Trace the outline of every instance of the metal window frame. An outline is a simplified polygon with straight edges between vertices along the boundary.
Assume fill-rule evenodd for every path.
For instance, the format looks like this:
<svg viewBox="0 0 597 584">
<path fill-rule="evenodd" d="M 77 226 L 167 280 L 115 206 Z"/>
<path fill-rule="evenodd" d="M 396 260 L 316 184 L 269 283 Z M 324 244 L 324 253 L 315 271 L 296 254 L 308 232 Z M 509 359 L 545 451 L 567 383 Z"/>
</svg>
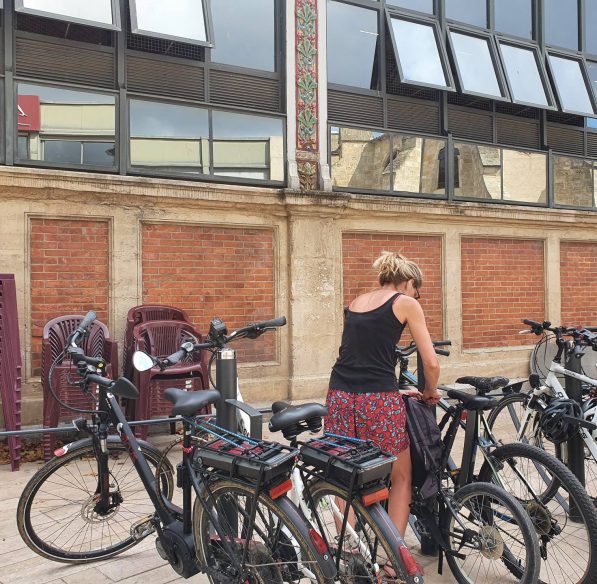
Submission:
<svg viewBox="0 0 597 584">
<path fill-rule="evenodd" d="M 502 63 L 505 76 L 510 93 L 512 103 L 523 105 L 544 110 L 558 111 L 545 66 L 541 58 L 539 47 L 535 44 L 518 42 L 512 40 L 508 38 L 504 38 L 496 36 L 496 43 L 498 48 L 498 52 Z M 519 100 L 516 99 L 511 86 L 510 78 L 502 50 L 502 44 L 508 45 L 518 49 L 533 51 L 535 62 L 548 104 L 547 106 L 540 104 Z"/>
<path fill-rule="evenodd" d="M 14 0 L 15 4 L 15 12 L 17 12 L 65 21 L 83 25 L 97 27 L 117 31 L 121 31 L 120 4 L 120 0 L 110 0 L 112 9 L 112 24 L 86 19 L 82 19 L 48 11 L 29 8 L 25 6 L 25 0 Z"/>
<path fill-rule="evenodd" d="M 211 48 L 215 46 L 214 41 L 214 34 L 210 0 L 199 0 L 202 5 L 204 19 L 206 40 L 204 41 L 176 35 L 167 34 L 140 28 L 138 24 L 137 7 L 137 0 L 128 0 L 129 4 L 129 9 L 131 29 L 131 33 L 146 36 L 201 46 Z"/>
<path fill-rule="evenodd" d="M 554 90 L 561 111 L 565 113 L 569 113 L 586 117 L 593 117 L 597 118 L 597 102 L 591 87 L 592 83 L 589 77 L 584 57 L 577 55 L 572 55 L 556 51 L 550 49 L 546 51 L 546 59 L 547 69 L 551 77 Z M 550 61 L 550 57 L 563 59 L 575 62 L 579 65 L 580 71 L 590 103 L 593 109 L 592 113 L 573 110 L 565 108 L 563 102 L 560 90 L 558 87 L 557 79 L 552 65 Z"/>
<path fill-rule="evenodd" d="M 472 0 L 478 3 L 485 2 L 485 26 L 476 25 L 469 22 L 457 20 L 449 17 L 447 13 L 447 9 L 446 2 L 449 0 L 440 0 L 444 12 L 446 24 L 463 25 L 477 31 L 488 31 L 491 27 L 491 22 L 493 13 L 492 0 Z"/>
<path fill-rule="evenodd" d="M 537 2 L 542 0 L 528 0 L 531 5 L 531 37 L 525 37 L 513 34 L 506 31 L 496 29 L 495 10 L 496 3 L 500 0 L 491 0 L 490 29 L 497 34 L 517 41 L 526 42 L 532 42 L 537 40 L 537 21 L 538 11 Z"/>
<path fill-rule="evenodd" d="M 498 55 L 498 51 L 494 37 L 490 33 L 474 32 L 454 26 L 447 26 L 447 43 L 450 49 L 452 56 L 460 93 L 482 97 L 498 101 L 510 102 L 512 101 L 509 89 L 505 77 L 502 64 Z M 496 79 L 499 89 L 503 94 L 500 96 L 468 90 L 463 87 L 461 68 L 459 64 L 452 37 L 453 33 L 475 38 L 486 42 L 493 65 Z"/>
<path fill-rule="evenodd" d="M 454 80 L 450 66 L 446 49 L 439 26 L 437 19 L 420 17 L 400 12 L 395 12 L 386 7 L 385 12 L 387 25 L 397 66 L 400 82 L 407 85 L 412 85 L 447 91 L 456 91 Z M 431 27 L 435 38 L 438 55 L 445 77 L 447 85 L 441 85 L 409 80 L 405 78 L 400 60 L 400 55 L 397 46 L 392 24 L 392 18 L 416 24 Z"/>
<path fill-rule="evenodd" d="M 90 143 L 108 143 L 104 140 L 87 139 L 90 137 L 84 136 L 71 137 L 64 139 L 66 137 L 56 136 L 50 136 L 48 137 L 40 138 L 40 144 L 42 148 L 42 157 L 45 153 L 45 142 L 77 142 L 80 146 L 80 158 L 81 162 L 79 163 L 80 167 L 84 165 L 105 168 L 109 170 L 114 168 L 114 165 L 110 166 L 105 166 L 91 165 L 87 164 L 83 161 L 84 157 L 84 145 Z M 42 162 L 51 162 L 42 158 Z M 114 141 L 115 149 L 117 144 Z M 19 134 L 17 138 L 21 135 Z"/>
<path fill-rule="evenodd" d="M 595 165 L 597 164 L 597 160 L 586 156 L 568 154 L 570 153 L 552 152 L 550 149 L 549 153 L 550 165 L 550 175 L 549 179 L 553 186 L 552 193 L 553 199 L 552 203 L 554 208 L 559 209 L 592 210 L 597 210 L 597 190 L 595 187 Z M 586 206 L 568 205 L 564 205 L 556 203 L 555 182 L 555 157 L 578 159 L 591 163 L 592 177 L 592 195 L 593 205 L 590 207 Z"/>
<path fill-rule="evenodd" d="M 576 52 L 582 49 L 583 43 L 582 39 L 583 35 L 583 29 L 585 24 L 584 19 L 584 0 L 575 0 L 577 7 L 577 17 L 576 21 L 577 29 L 577 42 L 576 47 L 567 47 L 559 45 L 554 45 L 547 42 L 546 35 L 547 32 L 546 25 L 547 12 L 545 4 L 545 0 L 538 0 L 541 4 L 541 11 L 540 26 L 542 30 L 542 38 L 544 47 L 556 50 L 572 51 Z M 581 7 L 581 1 L 583 4 Z"/>
</svg>

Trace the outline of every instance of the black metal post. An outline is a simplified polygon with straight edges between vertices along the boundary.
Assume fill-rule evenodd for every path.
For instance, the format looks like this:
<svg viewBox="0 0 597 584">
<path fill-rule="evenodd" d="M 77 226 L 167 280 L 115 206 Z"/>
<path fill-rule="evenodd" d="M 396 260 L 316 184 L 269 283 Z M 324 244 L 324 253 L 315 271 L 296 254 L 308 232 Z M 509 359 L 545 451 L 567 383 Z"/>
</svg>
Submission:
<svg viewBox="0 0 597 584">
<path fill-rule="evenodd" d="M 584 487 L 585 483 L 584 446 L 582 435 L 578 432 L 567 442 L 568 458 L 568 466 Z M 567 396 L 582 405 L 582 389 L 580 380 L 567 376 L 565 383 Z M 575 356 L 573 350 L 567 351 L 566 364 L 566 368 L 575 373 L 581 373 L 581 362 L 580 358 Z M 570 518 L 575 521 L 581 521 L 580 514 L 572 499 L 570 499 Z"/>
<path fill-rule="evenodd" d="M 236 353 L 234 349 L 226 348 L 218 351 L 216 361 L 216 380 L 217 388 L 221 396 L 221 400 L 217 405 L 216 421 L 217 425 L 230 431 L 237 432 L 236 411 L 235 407 L 227 402 L 228 399 L 234 400 L 237 396 L 237 368 Z"/>
</svg>

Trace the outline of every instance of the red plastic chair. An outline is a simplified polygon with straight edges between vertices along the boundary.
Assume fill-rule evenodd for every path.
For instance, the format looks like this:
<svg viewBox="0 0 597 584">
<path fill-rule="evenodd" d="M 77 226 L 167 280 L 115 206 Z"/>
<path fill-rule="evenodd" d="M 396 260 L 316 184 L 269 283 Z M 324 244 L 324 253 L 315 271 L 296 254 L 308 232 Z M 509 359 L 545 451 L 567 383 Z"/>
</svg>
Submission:
<svg viewBox="0 0 597 584">
<path fill-rule="evenodd" d="M 128 311 L 123 350 L 123 375 L 133 382 L 133 376 L 132 355 L 135 349 L 134 327 L 140 324 L 151 321 L 182 321 L 189 322 L 187 313 L 181 309 L 165 305 L 140 305 L 132 308 Z"/>
<path fill-rule="evenodd" d="M 141 420 L 167 416 L 171 412 L 172 404 L 163 397 L 163 391 L 171 386 L 192 391 L 209 389 L 207 351 L 201 351 L 188 356 L 178 364 L 163 371 L 156 367 L 144 372 L 134 370 L 133 381 L 139 390 L 140 397 L 131 404 L 134 408 L 133 419 Z M 179 350 L 182 343 L 190 338 L 200 342 L 202 338 L 190 323 L 181 321 L 151 321 L 138 325 L 134 329 L 135 349 L 143 351 L 155 357 L 163 358 Z M 148 430 L 147 426 L 136 426 L 135 431 L 140 438 L 146 438 Z M 212 410 L 208 406 L 202 413 L 208 413 Z"/>
<path fill-rule="evenodd" d="M 54 398 L 50 390 L 48 377 L 52 364 L 62 353 L 68 338 L 85 316 L 79 315 L 67 315 L 50 320 L 44 327 L 42 339 L 42 376 L 43 398 L 43 421 L 44 427 L 56 427 L 63 418 L 70 420 L 79 415 L 61 406 Z M 86 355 L 97 358 L 102 357 L 106 362 L 106 376 L 116 378 L 118 374 L 118 347 L 117 342 L 111 340 L 107 326 L 96 319 L 89 328 L 89 333 L 80 344 Z M 84 395 L 79 388 L 68 384 L 69 378 L 79 378 L 68 359 L 58 363 L 54 370 L 52 381 L 52 386 L 57 396 L 65 403 L 76 408 L 87 409 L 93 409 L 95 403 L 91 396 Z M 44 455 L 45 460 L 49 460 L 55 448 L 55 434 L 46 434 L 43 439 Z"/>
</svg>

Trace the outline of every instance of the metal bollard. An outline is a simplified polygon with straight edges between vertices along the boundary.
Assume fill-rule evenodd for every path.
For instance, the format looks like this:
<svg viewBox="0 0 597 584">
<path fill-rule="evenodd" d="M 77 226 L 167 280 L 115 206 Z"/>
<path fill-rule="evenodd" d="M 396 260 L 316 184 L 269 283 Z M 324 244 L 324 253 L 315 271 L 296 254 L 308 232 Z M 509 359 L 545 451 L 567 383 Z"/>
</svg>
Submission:
<svg viewBox="0 0 597 584">
<path fill-rule="evenodd" d="M 216 415 L 216 421 L 217 425 L 230 431 L 237 432 L 236 411 L 235 407 L 226 401 L 230 399 L 236 399 L 237 395 L 237 367 L 236 354 L 235 349 L 225 348 L 218 351 L 216 361 L 216 372 L 217 388 L 221 395 L 221 401 L 217 404 Z"/>
</svg>

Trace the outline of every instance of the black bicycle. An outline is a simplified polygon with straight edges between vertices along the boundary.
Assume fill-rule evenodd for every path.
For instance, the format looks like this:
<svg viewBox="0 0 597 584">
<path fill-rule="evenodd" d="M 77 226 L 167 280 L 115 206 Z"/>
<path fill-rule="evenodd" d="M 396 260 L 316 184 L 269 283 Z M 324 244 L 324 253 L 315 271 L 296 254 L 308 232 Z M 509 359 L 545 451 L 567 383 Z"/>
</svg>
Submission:
<svg viewBox="0 0 597 584">
<path fill-rule="evenodd" d="M 63 447 L 28 483 L 19 501 L 17 519 L 20 534 L 29 547 L 46 558 L 62 562 L 87 562 L 111 557 L 134 545 L 152 533 L 157 534 L 156 547 L 177 573 L 186 578 L 200 571 L 206 573 L 212 582 L 265 583 L 297 582 L 306 579 L 318 582 L 334 581 L 335 567 L 324 540 L 285 495 L 291 486 L 289 474 L 298 452 L 294 449 L 272 442 L 257 440 L 225 430 L 210 421 L 200 421 L 193 415 L 207 405 L 219 403 L 220 395 L 216 390 L 189 392 L 176 389 L 167 389 L 165 395 L 173 404 L 172 413 L 182 419 L 184 434 L 181 463 L 176 468 L 176 483 L 182 490 L 182 508 L 171 503 L 174 474 L 170 465 L 157 460 L 154 449 L 136 439 L 118 403 L 117 398 L 136 399 L 139 391 L 126 379 L 110 380 L 101 375 L 103 362 L 86 356 L 77 345 L 96 315 L 90 311 L 69 340 L 64 354 L 71 358 L 80 380 L 72 383 L 97 398 L 97 408 L 90 412 L 91 420 L 79 419 L 74 422 L 78 430 L 89 434 L 89 438 Z M 284 324 L 285 318 L 251 325 L 256 335 Z M 183 350 L 157 363 L 165 368 L 184 357 Z M 124 450 L 135 472 L 121 472 Z M 207 342 L 193 346 L 194 350 L 217 346 L 217 340 L 208 337 Z M 197 432 L 210 435 L 209 441 L 192 440 Z M 143 492 L 142 513 L 136 493 Z"/>
</svg>

